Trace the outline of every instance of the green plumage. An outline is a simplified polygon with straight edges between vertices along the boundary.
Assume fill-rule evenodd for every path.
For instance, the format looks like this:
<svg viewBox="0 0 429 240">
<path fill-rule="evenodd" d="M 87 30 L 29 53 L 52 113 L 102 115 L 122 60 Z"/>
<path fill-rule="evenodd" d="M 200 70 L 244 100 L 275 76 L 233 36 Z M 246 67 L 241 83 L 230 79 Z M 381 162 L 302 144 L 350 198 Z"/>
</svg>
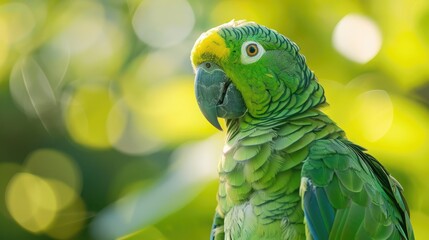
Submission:
<svg viewBox="0 0 429 240">
<path fill-rule="evenodd" d="M 202 91 L 209 91 L 204 84 L 204 76 L 221 71 L 227 77 L 218 89 L 223 89 L 215 106 L 199 100 L 200 106 L 207 116 L 212 116 L 210 112 L 224 104 L 223 109 L 244 113 L 227 119 L 227 137 L 223 154 L 218 167 L 220 181 L 217 197 L 218 201 L 211 239 L 354 239 L 414 239 L 408 211 L 399 183 L 371 156 L 365 153 L 363 149 L 347 140 L 343 131 L 327 116 L 319 110 L 325 101 L 323 89 L 305 63 L 305 58 L 299 54 L 299 48 L 290 40 L 274 31 L 254 23 L 242 22 L 232 22 L 213 29 L 201 37 L 194 48 L 191 59 L 198 72 L 195 85 L 203 84 Z M 243 98 L 245 110 L 225 103 L 232 94 L 235 99 Z M 250 44 L 262 51 L 260 56 L 246 50 Z M 236 89 L 228 90 L 231 83 Z M 208 68 L 211 64 L 215 66 L 214 70 Z M 196 91 L 197 97 L 204 93 Z M 199 70 L 204 65 L 204 71 Z"/>
</svg>

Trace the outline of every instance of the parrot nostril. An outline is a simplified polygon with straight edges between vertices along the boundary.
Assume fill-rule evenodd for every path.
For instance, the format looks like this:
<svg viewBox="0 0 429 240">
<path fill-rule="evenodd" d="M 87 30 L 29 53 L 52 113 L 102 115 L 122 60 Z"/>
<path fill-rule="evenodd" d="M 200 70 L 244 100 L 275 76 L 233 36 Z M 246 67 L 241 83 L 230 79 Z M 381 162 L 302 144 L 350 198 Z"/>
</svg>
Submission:
<svg viewBox="0 0 429 240">
<path fill-rule="evenodd" d="M 208 70 L 211 66 L 211 64 L 207 62 L 205 65 L 207 69 L 208 67 Z"/>
</svg>

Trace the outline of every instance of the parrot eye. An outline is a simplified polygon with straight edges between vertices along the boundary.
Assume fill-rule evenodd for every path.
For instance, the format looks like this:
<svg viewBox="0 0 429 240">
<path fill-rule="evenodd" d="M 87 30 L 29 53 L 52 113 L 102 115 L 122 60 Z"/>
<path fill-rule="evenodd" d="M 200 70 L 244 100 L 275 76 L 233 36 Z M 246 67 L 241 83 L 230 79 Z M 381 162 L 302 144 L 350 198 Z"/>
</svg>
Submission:
<svg viewBox="0 0 429 240">
<path fill-rule="evenodd" d="M 258 43 L 253 41 L 247 41 L 243 43 L 241 50 L 241 62 L 244 64 L 248 64 L 253 63 L 259 60 L 265 52 L 264 48 Z"/>
<path fill-rule="evenodd" d="M 257 45 L 252 43 L 252 44 L 247 45 L 246 50 L 247 55 L 251 57 L 255 56 L 256 54 L 257 56 L 258 51 L 258 47 Z"/>
</svg>

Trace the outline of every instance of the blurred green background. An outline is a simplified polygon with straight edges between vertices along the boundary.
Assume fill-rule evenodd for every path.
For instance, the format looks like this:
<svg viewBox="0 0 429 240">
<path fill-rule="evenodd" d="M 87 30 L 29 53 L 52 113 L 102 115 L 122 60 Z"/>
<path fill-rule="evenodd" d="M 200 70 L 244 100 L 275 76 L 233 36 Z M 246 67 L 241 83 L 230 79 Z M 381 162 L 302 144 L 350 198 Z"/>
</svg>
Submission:
<svg viewBox="0 0 429 240">
<path fill-rule="evenodd" d="M 417 240 L 429 236 L 429 182 L 427 178 L 429 169 L 429 2 L 424 0 L 407 0 L 349 1 L 331 0 L 285 1 L 281 0 L 255 1 L 141 0 L 79 0 L 73 1 L 29 0 L 0 1 L 0 239 L 112 239 L 123 236 L 127 239 L 208 239 L 214 209 L 217 184 L 216 166 L 221 150 L 224 133 L 219 133 L 205 121 L 196 104 L 193 93 L 193 73 L 188 56 L 194 42 L 203 31 L 233 19 L 251 20 L 275 29 L 297 42 L 309 65 L 325 87 L 330 106 L 324 110 L 347 132 L 350 139 L 370 150 L 403 185 L 410 208 Z"/>
</svg>

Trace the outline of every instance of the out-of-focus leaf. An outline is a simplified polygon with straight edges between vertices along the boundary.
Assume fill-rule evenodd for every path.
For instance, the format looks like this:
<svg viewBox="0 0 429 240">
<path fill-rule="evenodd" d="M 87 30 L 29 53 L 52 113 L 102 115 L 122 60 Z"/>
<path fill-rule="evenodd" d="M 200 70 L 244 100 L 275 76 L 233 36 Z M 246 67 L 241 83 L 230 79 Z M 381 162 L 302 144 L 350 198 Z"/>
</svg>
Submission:
<svg viewBox="0 0 429 240">
<path fill-rule="evenodd" d="M 52 45 L 47 45 L 41 49 L 40 53 L 38 56 L 39 62 L 41 69 L 43 69 L 46 76 L 56 95 L 61 91 L 61 87 L 65 86 L 65 81 L 66 75 L 69 69 L 70 61 L 71 59 L 70 52 L 66 50 L 60 49 L 56 46 Z"/>
<path fill-rule="evenodd" d="M 15 101 L 24 111 L 24 112 L 30 116 L 37 117 L 41 120 L 45 128 L 48 129 L 47 123 L 45 118 L 46 114 L 57 107 L 57 103 L 55 89 L 47 78 L 45 73 L 37 62 L 30 56 L 19 59 L 13 68 L 10 80 L 10 91 Z"/>
</svg>

